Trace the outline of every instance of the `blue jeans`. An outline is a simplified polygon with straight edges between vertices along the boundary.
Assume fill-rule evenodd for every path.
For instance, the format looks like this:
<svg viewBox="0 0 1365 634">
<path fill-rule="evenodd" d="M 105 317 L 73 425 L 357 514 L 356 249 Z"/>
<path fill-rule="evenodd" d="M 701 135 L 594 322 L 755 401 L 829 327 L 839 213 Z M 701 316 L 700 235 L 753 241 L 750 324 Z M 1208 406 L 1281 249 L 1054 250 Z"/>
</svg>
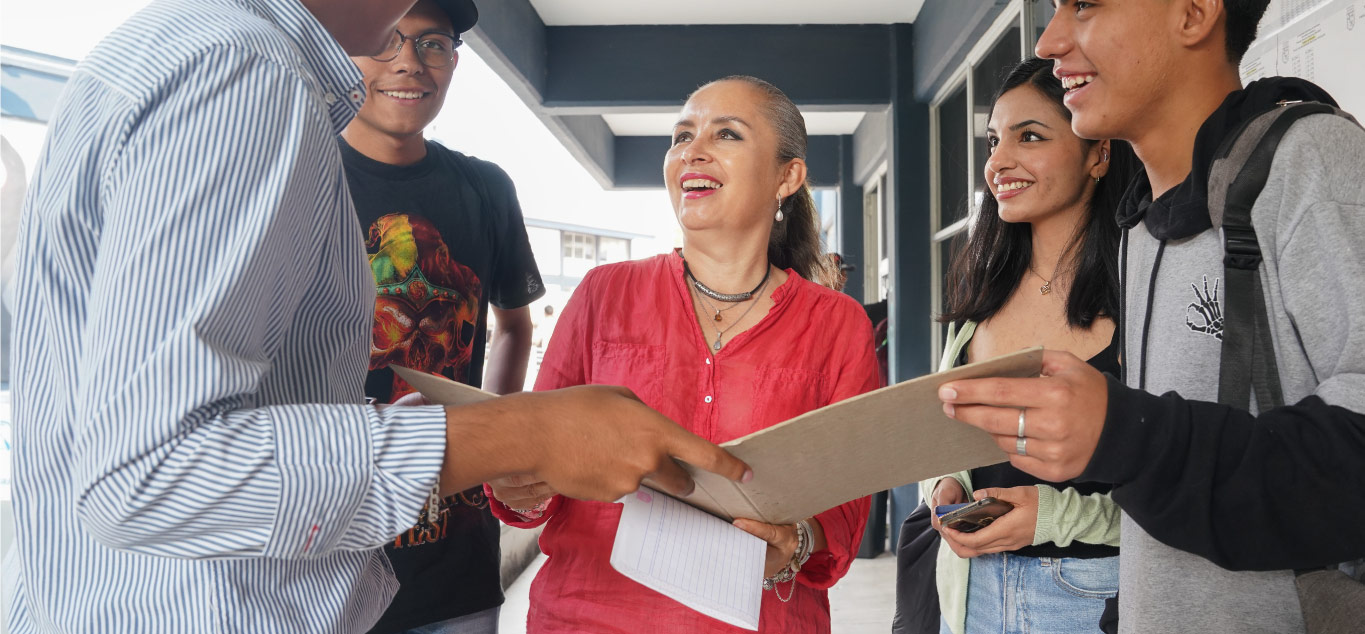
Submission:
<svg viewBox="0 0 1365 634">
<path fill-rule="evenodd" d="M 1118 587 L 1118 557 L 1090 559 L 1026 557 L 1002 553 L 979 556 L 971 561 L 967 608 L 966 633 L 1037 634 L 1067 634 L 1079 632 L 1099 632 L 1099 622 L 1107 599 L 1116 595 Z"/>
<path fill-rule="evenodd" d="M 444 621 L 410 629 L 404 634 L 497 634 L 498 627 L 500 607 L 495 607 L 483 611 Z"/>
</svg>

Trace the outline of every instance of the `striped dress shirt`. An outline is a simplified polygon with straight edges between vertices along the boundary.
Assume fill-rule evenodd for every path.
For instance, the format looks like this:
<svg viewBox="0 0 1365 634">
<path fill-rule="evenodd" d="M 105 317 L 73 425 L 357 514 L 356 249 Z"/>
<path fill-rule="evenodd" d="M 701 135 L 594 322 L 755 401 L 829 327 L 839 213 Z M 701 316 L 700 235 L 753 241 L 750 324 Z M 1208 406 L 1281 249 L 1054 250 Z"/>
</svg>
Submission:
<svg viewBox="0 0 1365 634">
<path fill-rule="evenodd" d="M 186 633 L 233 632 L 363 632 L 379 617 L 397 587 L 380 545 L 413 524 L 444 458 L 445 422 L 440 407 L 378 409 L 362 404 L 375 290 L 335 139 L 363 101 L 360 72 L 299 0 L 158 0 L 113 32 L 77 67 L 57 108 L 21 219 L 14 330 L 14 492 L 18 584 L 12 588 L 11 632 Z"/>
</svg>

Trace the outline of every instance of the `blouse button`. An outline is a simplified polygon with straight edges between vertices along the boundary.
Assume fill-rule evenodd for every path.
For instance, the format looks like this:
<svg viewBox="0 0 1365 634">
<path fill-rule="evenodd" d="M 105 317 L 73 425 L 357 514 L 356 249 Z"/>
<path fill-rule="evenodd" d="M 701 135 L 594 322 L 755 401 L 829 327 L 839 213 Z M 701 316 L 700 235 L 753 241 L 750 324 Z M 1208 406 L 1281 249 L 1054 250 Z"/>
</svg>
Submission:
<svg viewBox="0 0 1365 634">
<path fill-rule="evenodd" d="M 710 404 L 713 400 L 712 396 L 708 395 L 704 397 L 704 402 Z"/>
<path fill-rule="evenodd" d="M 710 358 L 708 358 L 710 357 L 706 358 L 705 362 L 707 365 L 711 365 L 712 362 Z"/>
</svg>

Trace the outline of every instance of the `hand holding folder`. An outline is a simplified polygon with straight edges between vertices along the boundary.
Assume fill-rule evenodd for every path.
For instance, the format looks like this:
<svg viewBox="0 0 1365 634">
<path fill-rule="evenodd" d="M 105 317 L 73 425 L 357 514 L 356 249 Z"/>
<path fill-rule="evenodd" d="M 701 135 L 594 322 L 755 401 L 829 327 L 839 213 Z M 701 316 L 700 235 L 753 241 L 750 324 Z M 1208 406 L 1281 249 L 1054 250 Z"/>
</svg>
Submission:
<svg viewBox="0 0 1365 634">
<path fill-rule="evenodd" d="M 736 518 L 750 518 L 773 524 L 793 523 L 865 495 L 951 472 L 998 463 L 1007 459 L 988 433 L 946 417 L 937 394 L 938 386 L 956 380 L 991 377 L 1033 377 L 1041 373 L 1042 348 L 1036 348 L 914 379 L 842 401 L 721 445 L 752 468 L 754 477 L 744 484 L 683 464 L 697 485 L 693 493 L 680 499 L 685 505 L 644 488 L 641 496 L 627 496 L 610 563 L 622 574 L 710 616 L 741 627 L 757 629 L 761 602 L 764 543 L 728 523 Z M 495 397 L 480 390 L 402 368 L 394 369 L 433 402 L 457 404 Z"/>
</svg>

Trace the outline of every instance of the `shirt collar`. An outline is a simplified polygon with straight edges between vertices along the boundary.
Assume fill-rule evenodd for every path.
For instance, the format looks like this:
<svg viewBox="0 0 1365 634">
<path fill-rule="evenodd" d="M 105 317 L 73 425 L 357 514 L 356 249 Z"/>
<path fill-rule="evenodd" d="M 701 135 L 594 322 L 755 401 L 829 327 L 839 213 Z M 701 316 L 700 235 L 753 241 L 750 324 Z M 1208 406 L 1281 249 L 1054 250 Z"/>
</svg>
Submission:
<svg viewBox="0 0 1365 634">
<path fill-rule="evenodd" d="M 361 73 L 343 49 L 310 11 L 297 0 L 240 0 L 250 9 L 277 26 L 285 37 L 294 44 L 304 65 L 319 82 L 332 124 L 338 134 L 347 126 L 363 104 L 365 96 Z"/>
</svg>

